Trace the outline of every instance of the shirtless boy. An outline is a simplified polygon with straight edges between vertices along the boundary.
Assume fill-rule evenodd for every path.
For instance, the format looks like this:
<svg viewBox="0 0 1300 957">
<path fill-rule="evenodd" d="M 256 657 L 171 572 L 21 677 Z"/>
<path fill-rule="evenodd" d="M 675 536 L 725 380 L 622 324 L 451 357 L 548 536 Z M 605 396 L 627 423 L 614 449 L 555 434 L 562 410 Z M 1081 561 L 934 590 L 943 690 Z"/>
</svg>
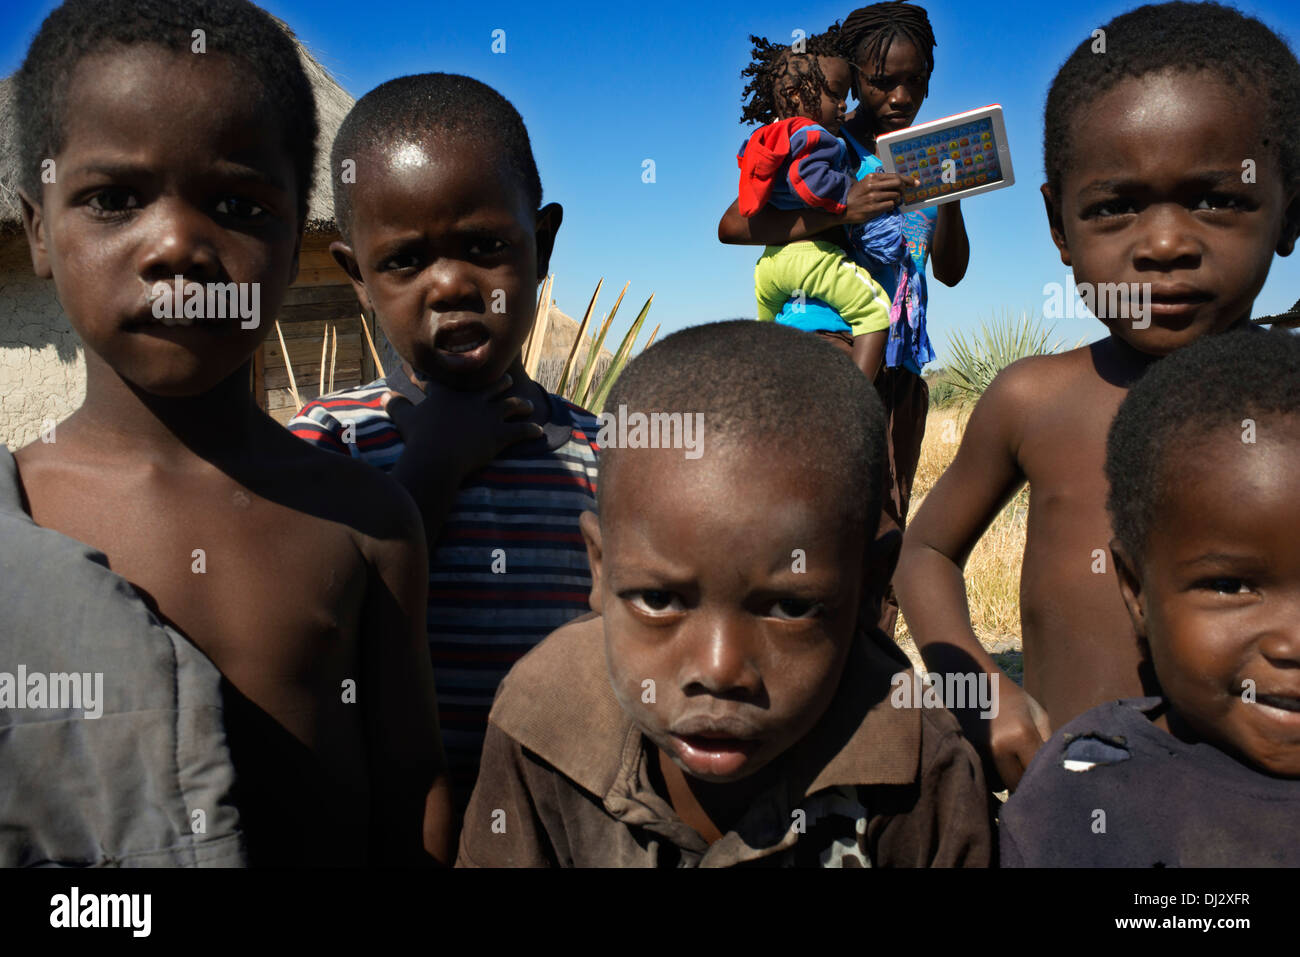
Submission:
<svg viewBox="0 0 1300 957">
<path fill-rule="evenodd" d="M 86 347 L 87 399 L 48 442 L 34 442 L 15 454 L 28 511 L 36 523 L 97 548 L 161 618 L 204 650 L 228 680 L 227 732 L 240 787 L 239 810 L 252 864 L 339 864 L 446 859 L 449 822 L 433 682 L 423 637 L 426 552 L 418 510 L 396 483 L 373 470 L 308 447 L 256 409 L 250 390 L 250 361 L 295 274 L 315 155 L 315 101 L 291 38 L 270 16 L 243 0 L 70 0 L 48 16 L 17 78 L 23 216 L 36 273 L 55 280 L 61 303 Z M 249 318 L 170 317 L 157 295 L 178 276 L 191 283 L 256 284 L 260 314 Z M 205 50 L 197 53 L 195 30 L 203 30 Z M 42 182 L 43 160 L 58 174 Z"/>
<path fill-rule="evenodd" d="M 1300 99 L 1300 67 L 1283 41 L 1258 22 L 1220 5 L 1175 3 L 1139 8 L 1106 25 L 1107 53 L 1094 54 L 1085 40 L 1068 59 L 1051 86 L 1046 107 L 1044 199 L 1054 242 L 1080 289 L 1115 283 L 1136 294 L 1127 302 L 1098 301 L 1095 310 L 1111 335 L 1081 349 L 1016 362 L 997 377 L 975 408 L 956 458 L 909 525 L 895 583 L 910 628 L 930 670 L 1000 675 L 1001 706 L 997 718 L 985 722 L 969 711 L 958 714 L 968 736 L 984 754 L 990 778 L 1012 789 L 1050 731 L 1103 701 L 1151 693 L 1107 550 L 1112 535 L 1105 509 L 1105 441 L 1109 424 L 1131 384 L 1155 361 L 1199 337 L 1248 326 L 1253 301 L 1264 284 L 1273 256 L 1291 253 L 1300 227 Z M 974 545 L 1007 501 L 1027 480 L 1032 490 L 1020 596 L 1025 670 L 1024 691 L 1002 675 L 971 629 L 961 569 Z M 1242 176 L 1245 159 L 1253 160 L 1254 177 Z"/>
</svg>

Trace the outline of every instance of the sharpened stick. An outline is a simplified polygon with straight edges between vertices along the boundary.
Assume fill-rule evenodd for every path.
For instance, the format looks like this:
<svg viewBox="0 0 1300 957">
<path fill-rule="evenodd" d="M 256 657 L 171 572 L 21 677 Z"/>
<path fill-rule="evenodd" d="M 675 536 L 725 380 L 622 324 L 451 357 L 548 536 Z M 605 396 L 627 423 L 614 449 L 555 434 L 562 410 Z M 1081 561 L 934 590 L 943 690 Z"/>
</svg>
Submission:
<svg viewBox="0 0 1300 957">
<path fill-rule="evenodd" d="M 554 275 L 550 275 L 543 282 L 535 312 L 534 322 L 525 341 L 522 353 L 525 371 L 531 377 L 535 376 L 537 367 L 540 362 L 546 334 L 546 328 L 549 322 L 549 313 L 553 290 Z"/>
<path fill-rule="evenodd" d="M 329 339 L 329 329 L 327 324 L 324 330 L 319 370 L 319 378 L 318 397 L 325 394 L 325 383 L 326 369 L 325 364 Z"/>
<path fill-rule="evenodd" d="M 551 306 L 554 276 L 552 275 L 548 280 L 538 309 L 525 352 L 525 370 L 530 378 L 535 378 L 543 355 L 550 322 Z"/>
<path fill-rule="evenodd" d="M 300 395 L 296 386 L 295 376 L 293 372 L 284 338 L 278 320 L 275 323 L 277 334 L 281 348 L 289 379 L 290 389 L 292 395 L 297 409 L 301 409 L 303 405 Z"/>
<path fill-rule="evenodd" d="M 360 316 L 362 329 L 374 363 L 376 370 L 381 378 L 386 376 L 374 342 L 364 315 Z"/>
<path fill-rule="evenodd" d="M 334 391 L 334 382 L 338 344 L 337 339 L 337 331 L 336 324 L 332 323 L 330 327 L 332 334 L 332 343 L 330 357 L 330 363 L 328 385 L 328 390 L 330 394 Z"/>
</svg>

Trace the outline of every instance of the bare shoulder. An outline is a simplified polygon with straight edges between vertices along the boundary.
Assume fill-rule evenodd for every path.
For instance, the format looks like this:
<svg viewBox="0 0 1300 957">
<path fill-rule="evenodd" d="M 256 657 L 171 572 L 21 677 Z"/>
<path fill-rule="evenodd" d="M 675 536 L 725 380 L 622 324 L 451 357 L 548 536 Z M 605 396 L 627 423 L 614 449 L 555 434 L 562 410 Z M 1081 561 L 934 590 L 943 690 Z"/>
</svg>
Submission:
<svg viewBox="0 0 1300 957">
<path fill-rule="evenodd" d="M 1058 421 L 1062 409 L 1088 402 L 1089 393 L 1105 385 L 1096 370 L 1093 354 L 1096 343 L 1059 353 L 1026 357 L 1013 362 L 998 373 L 980 398 L 972 417 L 972 424 L 979 432 L 989 429 L 1008 437 L 1013 448 L 1044 419 Z"/>
<path fill-rule="evenodd" d="M 1000 403 L 1033 407 L 1059 398 L 1077 388 L 1081 377 L 1097 378 L 1092 354 L 1093 345 L 1086 345 L 1060 353 L 1025 357 L 1012 363 L 998 373 L 985 394 Z"/>
<path fill-rule="evenodd" d="M 19 448 L 10 451 L 25 481 L 29 481 L 43 469 L 54 469 L 66 462 L 68 458 L 64 451 L 69 444 L 65 442 L 62 446 L 53 441 L 45 441 L 38 438 Z"/>
<path fill-rule="evenodd" d="M 318 448 L 284 431 L 268 452 L 267 461 L 278 469 L 282 480 L 273 484 L 281 490 L 290 490 L 296 500 L 286 503 L 345 526 L 372 542 L 423 540 L 421 519 L 415 503 L 398 482 L 380 470 L 357 460 Z"/>
</svg>

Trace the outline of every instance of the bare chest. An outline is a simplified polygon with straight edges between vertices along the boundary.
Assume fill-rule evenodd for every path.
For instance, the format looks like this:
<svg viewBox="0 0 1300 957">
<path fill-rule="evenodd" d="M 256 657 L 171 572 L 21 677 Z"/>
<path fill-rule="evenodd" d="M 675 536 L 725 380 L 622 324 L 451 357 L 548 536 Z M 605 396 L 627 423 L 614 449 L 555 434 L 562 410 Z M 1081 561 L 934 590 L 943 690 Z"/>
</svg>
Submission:
<svg viewBox="0 0 1300 957">
<path fill-rule="evenodd" d="M 1106 508 L 1108 485 L 1104 471 L 1107 432 L 1122 393 L 1107 391 L 1098 395 L 1080 397 L 1080 401 L 1060 404 L 1036 417 L 1021 446 L 1021 466 L 1030 484 L 1030 501 L 1027 552 L 1062 552 L 1062 560 L 1081 550 L 1090 557 L 1094 549 L 1107 549 L 1111 534 Z"/>
<path fill-rule="evenodd" d="M 298 710 L 291 699 L 309 695 L 355 665 L 357 633 L 366 581 L 366 566 L 347 528 L 252 493 L 222 473 L 189 479 L 161 473 L 93 474 L 83 469 L 41 470 L 25 483 L 33 520 L 103 551 L 111 569 L 131 583 L 155 611 L 194 641 L 243 692 L 273 708 L 277 702 Z"/>
<path fill-rule="evenodd" d="M 1027 659 L 1034 653 L 1037 691 L 1050 699 L 1049 710 L 1063 714 L 1064 691 L 1050 689 L 1046 674 L 1059 667 L 1062 688 L 1086 672 L 1108 688 L 1136 689 L 1135 668 L 1136 646 L 1120 594 L 1109 545 L 1113 535 L 1106 507 L 1108 484 L 1104 470 L 1107 432 L 1124 392 L 1110 389 L 1062 404 L 1041 416 L 1036 429 L 1027 434 L 1022 449 L 1023 467 L 1030 483 L 1030 503 L 1021 584 L 1021 612 Z M 1050 635 L 1056 657 L 1045 656 L 1039 643 Z M 1069 668 L 1080 669 L 1071 678 Z"/>
</svg>

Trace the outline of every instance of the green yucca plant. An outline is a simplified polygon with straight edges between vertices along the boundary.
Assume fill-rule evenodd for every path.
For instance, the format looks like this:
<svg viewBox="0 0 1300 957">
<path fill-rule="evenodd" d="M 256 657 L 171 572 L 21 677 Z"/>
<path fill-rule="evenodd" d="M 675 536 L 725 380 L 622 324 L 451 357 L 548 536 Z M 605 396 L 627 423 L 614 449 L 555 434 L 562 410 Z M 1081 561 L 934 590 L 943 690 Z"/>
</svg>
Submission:
<svg viewBox="0 0 1300 957">
<path fill-rule="evenodd" d="M 594 341 L 588 351 L 581 372 L 571 380 L 577 353 L 582 345 L 603 283 L 603 278 L 598 284 L 580 324 L 574 341 L 562 369 L 555 392 L 579 406 L 599 413 L 615 381 L 628 361 L 654 298 L 652 293 L 623 338 L 608 366 L 602 370 L 600 359 L 602 347 L 630 283 L 625 285 L 608 316 L 604 319 Z M 645 347 L 653 342 L 659 329 L 657 325 Z"/>
<path fill-rule="evenodd" d="M 562 393 L 573 402 L 583 408 L 587 408 L 585 401 L 593 384 L 592 377 L 606 336 L 630 283 L 625 283 L 611 311 L 605 319 L 587 354 L 586 361 L 581 375 L 570 393 Z M 582 331 L 581 328 L 573 346 L 574 355 L 582 340 Z"/>
<path fill-rule="evenodd" d="M 1026 356 L 1050 354 L 1058 350 L 1061 342 L 1048 343 L 1053 328 L 1044 329 L 1041 322 L 1023 311 L 1017 320 L 1008 309 L 1001 320 L 992 317 L 988 322 L 981 320 L 979 333 L 968 337 L 959 331 L 951 334 L 949 340 L 951 359 L 945 368 L 945 378 L 956 388 L 977 397 L 981 396 L 998 373 L 1013 362 Z"/>
<path fill-rule="evenodd" d="M 569 376 L 579 347 L 582 342 L 603 283 L 603 276 L 599 281 L 587 308 L 580 322 L 574 342 L 564 363 L 558 383 L 555 389 L 555 393 L 568 397 L 566 390 L 569 380 Z M 588 365 L 591 357 L 590 351 L 588 357 Z"/>
<path fill-rule="evenodd" d="M 625 336 L 603 378 L 589 408 L 584 402 L 577 403 L 583 407 L 598 412 L 602 410 L 609 393 L 622 370 L 631 357 L 631 351 L 649 311 L 654 297 L 652 293 Z M 658 325 L 651 336 L 647 346 L 652 342 L 658 331 Z"/>
<path fill-rule="evenodd" d="M 968 398 L 968 394 L 956 387 L 945 369 L 938 374 L 927 378 L 929 389 L 929 409 L 944 409 L 959 403 L 964 398 Z"/>
</svg>

